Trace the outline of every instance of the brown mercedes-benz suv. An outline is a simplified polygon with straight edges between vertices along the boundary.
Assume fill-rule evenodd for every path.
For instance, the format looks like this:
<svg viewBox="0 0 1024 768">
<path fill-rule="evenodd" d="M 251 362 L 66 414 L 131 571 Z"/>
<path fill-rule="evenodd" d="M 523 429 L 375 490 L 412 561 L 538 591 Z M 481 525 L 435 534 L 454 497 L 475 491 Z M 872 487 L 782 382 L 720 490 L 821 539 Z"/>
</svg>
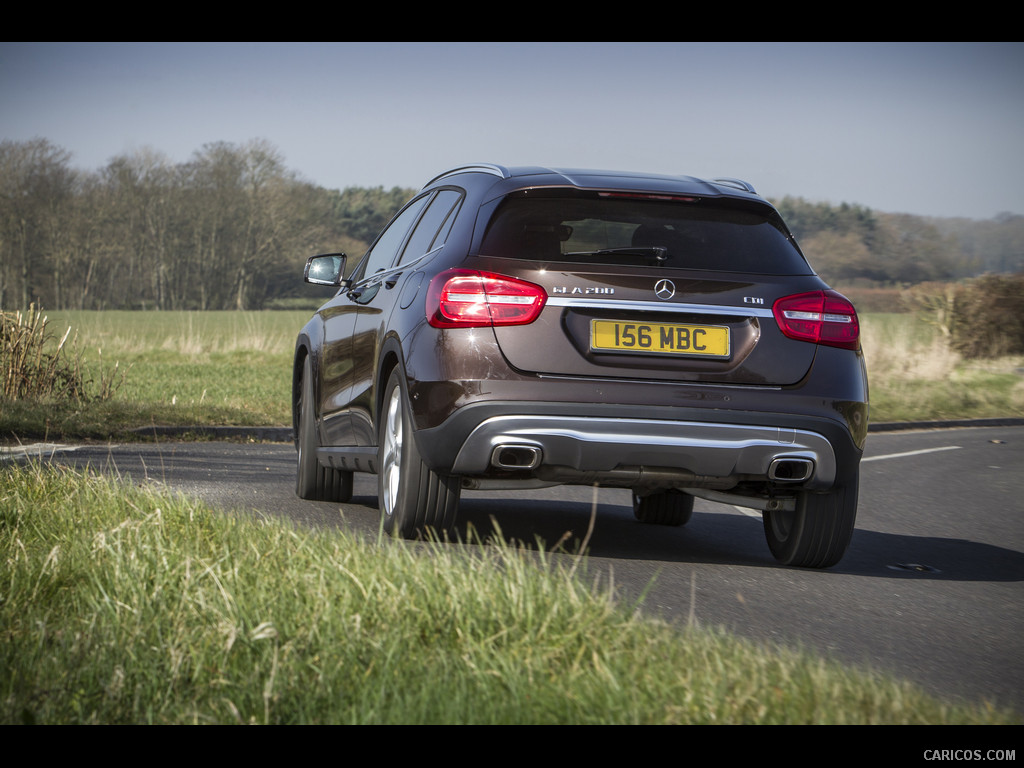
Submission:
<svg viewBox="0 0 1024 768">
<path fill-rule="evenodd" d="M 357 263 L 338 253 L 315 256 L 306 261 L 306 281 L 339 287 L 298 335 L 294 367 L 293 405 L 299 497 L 343 502 L 351 498 L 353 472 L 376 473 L 385 530 L 397 536 L 446 535 L 455 523 L 461 489 L 516 489 L 562 484 L 591 484 L 632 489 L 636 519 L 643 523 L 682 525 L 690 519 L 695 497 L 762 510 L 767 544 L 778 562 L 824 568 L 842 559 L 855 525 L 860 461 L 868 426 L 868 387 L 855 308 L 814 274 L 776 210 L 743 181 L 634 173 L 473 165 L 452 170 L 433 179 L 399 212 Z"/>
</svg>

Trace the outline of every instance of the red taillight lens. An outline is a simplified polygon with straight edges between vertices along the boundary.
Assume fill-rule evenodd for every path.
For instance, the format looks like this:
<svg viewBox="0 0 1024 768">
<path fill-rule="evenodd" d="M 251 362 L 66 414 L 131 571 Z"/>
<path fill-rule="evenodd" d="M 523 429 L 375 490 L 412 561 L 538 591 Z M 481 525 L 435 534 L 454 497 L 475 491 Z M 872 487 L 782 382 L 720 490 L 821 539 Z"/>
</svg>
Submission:
<svg viewBox="0 0 1024 768">
<path fill-rule="evenodd" d="M 547 294 L 540 286 L 524 281 L 496 274 L 463 270 L 449 270 L 434 277 L 429 288 L 427 302 L 427 319 L 432 326 L 441 328 L 528 324 L 537 318 L 547 299 Z"/>
<path fill-rule="evenodd" d="M 817 291 L 782 298 L 776 301 L 772 311 L 783 334 L 791 338 L 804 341 L 855 350 L 860 347 L 859 324 L 856 312 L 851 302 L 835 291 Z"/>
</svg>

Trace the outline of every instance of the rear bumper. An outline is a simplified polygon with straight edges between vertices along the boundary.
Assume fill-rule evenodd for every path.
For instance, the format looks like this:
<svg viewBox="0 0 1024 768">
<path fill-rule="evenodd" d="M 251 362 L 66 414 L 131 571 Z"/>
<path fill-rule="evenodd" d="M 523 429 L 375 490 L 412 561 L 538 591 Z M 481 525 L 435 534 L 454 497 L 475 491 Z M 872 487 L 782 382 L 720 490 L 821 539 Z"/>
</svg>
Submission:
<svg viewBox="0 0 1024 768">
<path fill-rule="evenodd" d="M 854 477 L 863 451 L 843 421 L 819 416 L 680 407 L 555 403 L 483 402 L 461 407 L 440 425 L 414 432 L 421 456 L 435 471 L 470 478 L 520 478 L 560 484 L 591 484 L 636 488 L 701 488 L 725 490 L 744 483 L 767 483 L 779 489 L 825 491 Z"/>
<path fill-rule="evenodd" d="M 837 476 L 836 455 L 830 442 L 819 433 L 785 427 L 700 422 L 618 418 L 610 419 L 512 415 L 488 418 L 469 433 L 451 468 L 453 474 L 463 476 L 484 476 L 497 470 L 531 472 L 540 478 L 553 481 L 627 485 L 687 483 L 699 487 L 730 487 L 740 480 L 766 479 L 784 485 L 798 484 L 809 491 L 831 488 Z"/>
</svg>

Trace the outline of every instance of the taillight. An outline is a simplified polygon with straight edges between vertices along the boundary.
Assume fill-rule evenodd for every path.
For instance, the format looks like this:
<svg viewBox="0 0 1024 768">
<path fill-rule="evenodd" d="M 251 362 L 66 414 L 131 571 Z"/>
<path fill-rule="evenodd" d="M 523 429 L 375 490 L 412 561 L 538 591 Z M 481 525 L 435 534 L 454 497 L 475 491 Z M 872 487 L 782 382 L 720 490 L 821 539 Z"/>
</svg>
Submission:
<svg viewBox="0 0 1024 768">
<path fill-rule="evenodd" d="M 432 326 L 442 328 L 529 324 L 538 317 L 548 297 L 543 288 L 535 284 L 509 277 L 490 273 L 465 270 L 450 270 L 434 276 L 429 288 L 427 300 L 427 319 Z"/>
<path fill-rule="evenodd" d="M 860 347 L 859 324 L 856 311 L 851 302 L 839 293 L 830 290 L 812 292 L 785 297 L 776 301 L 773 307 L 774 316 L 783 334 L 794 339 L 854 350 Z"/>
</svg>

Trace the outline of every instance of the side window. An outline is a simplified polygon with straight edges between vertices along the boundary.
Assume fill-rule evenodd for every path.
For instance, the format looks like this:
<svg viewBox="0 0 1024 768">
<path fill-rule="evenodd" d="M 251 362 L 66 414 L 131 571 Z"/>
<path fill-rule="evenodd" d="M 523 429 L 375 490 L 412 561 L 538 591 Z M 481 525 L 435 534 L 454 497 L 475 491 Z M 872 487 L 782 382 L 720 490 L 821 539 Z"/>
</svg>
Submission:
<svg viewBox="0 0 1024 768">
<path fill-rule="evenodd" d="M 363 279 L 390 267 L 412 224 L 416 220 L 430 196 L 426 195 L 408 205 L 392 222 L 378 239 L 364 260 L 361 272 L 356 279 Z"/>
<path fill-rule="evenodd" d="M 439 192 L 429 206 L 418 224 L 409 241 L 399 263 L 410 262 L 442 244 L 454 218 L 454 209 L 461 200 L 461 193 L 450 188 Z M 439 232 L 443 228 L 443 233 Z"/>
<path fill-rule="evenodd" d="M 428 251 L 444 245 L 458 215 L 462 204 L 462 196 L 460 193 L 459 197 L 447 218 L 443 223 Z"/>
</svg>

